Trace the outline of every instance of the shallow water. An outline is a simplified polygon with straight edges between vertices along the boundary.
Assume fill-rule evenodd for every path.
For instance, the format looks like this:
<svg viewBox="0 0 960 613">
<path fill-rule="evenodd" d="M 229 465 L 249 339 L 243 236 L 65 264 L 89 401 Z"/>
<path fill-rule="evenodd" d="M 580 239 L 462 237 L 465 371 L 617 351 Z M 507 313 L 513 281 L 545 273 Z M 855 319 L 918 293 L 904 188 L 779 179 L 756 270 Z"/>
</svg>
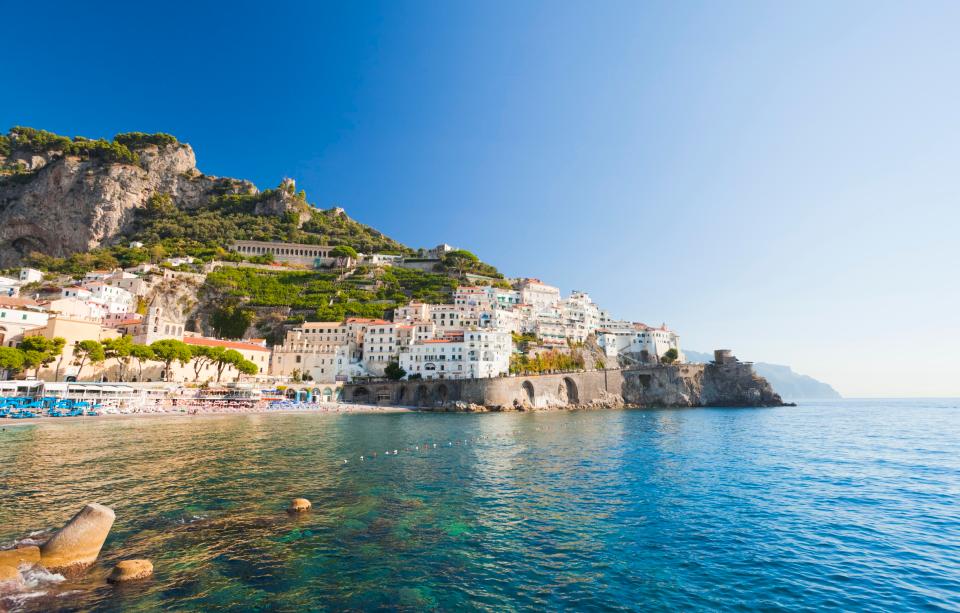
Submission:
<svg viewBox="0 0 960 613">
<path fill-rule="evenodd" d="M 104 419 L 76 423 L 0 424 L 0 545 L 25 537 L 41 539 L 90 500 L 108 504 L 118 519 L 97 564 L 80 581 L 32 577 L 28 592 L 0 599 L 0 607 L 31 610 L 368 610 L 373 609 L 566 610 L 960 610 L 960 401 L 809 402 L 798 408 L 619 411 L 525 414 L 324 414 Z M 114 588 L 103 580 L 114 563 L 133 556 L 152 559 L 157 574 L 147 581 Z M 296 495 L 314 501 L 312 513 L 288 517 L 283 508 Z"/>
</svg>

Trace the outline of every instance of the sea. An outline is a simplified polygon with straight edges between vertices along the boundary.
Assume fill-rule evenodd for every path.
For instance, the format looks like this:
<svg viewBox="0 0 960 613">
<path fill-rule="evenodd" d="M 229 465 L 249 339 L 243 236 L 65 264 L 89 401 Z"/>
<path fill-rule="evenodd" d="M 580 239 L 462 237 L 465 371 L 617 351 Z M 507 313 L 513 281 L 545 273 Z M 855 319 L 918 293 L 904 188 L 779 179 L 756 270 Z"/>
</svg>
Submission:
<svg viewBox="0 0 960 613">
<path fill-rule="evenodd" d="M 41 542 L 89 501 L 113 507 L 118 517 L 96 565 L 73 580 L 34 569 L 18 592 L 0 593 L 0 610 L 71 611 L 960 611 L 960 400 L 802 400 L 797 407 L 750 409 L 721 408 L 470 414 L 269 414 L 111 418 L 22 424 L 0 423 L 0 546 Z M 150 558 L 156 573 L 147 580 L 114 586 L 104 581 L 114 563 L 127 558 Z M 284 511 L 293 497 L 307 497 L 314 505 L 306 514 L 290 515 Z"/>
</svg>

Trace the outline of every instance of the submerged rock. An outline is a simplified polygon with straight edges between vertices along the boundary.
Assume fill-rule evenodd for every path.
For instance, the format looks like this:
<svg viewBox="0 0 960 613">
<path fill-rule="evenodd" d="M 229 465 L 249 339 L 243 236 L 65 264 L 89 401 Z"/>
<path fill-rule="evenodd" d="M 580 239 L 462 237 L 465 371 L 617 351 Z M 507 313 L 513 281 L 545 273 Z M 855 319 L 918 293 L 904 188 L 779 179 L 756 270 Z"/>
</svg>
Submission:
<svg viewBox="0 0 960 613">
<path fill-rule="evenodd" d="M 40 547 L 41 562 L 47 569 L 58 572 L 83 570 L 95 561 L 107 537 L 115 519 L 115 515 L 112 509 L 96 503 L 89 503 L 62 528 Z"/>
<path fill-rule="evenodd" d="M 291 501 L 289 508 L 286 510 L 291 513 L 296 513 L 308 511 L 312 506 L 311 502 L 304 498 L 296 498 Z"/>
<path fill-rule="evenodd" d="M 142 579 L 149 577 L 153 574 L 153 565 L 149 560 L 143 559 L 135 559 L 131 560 L 123 560 L 116 565 L 107 579 L 110 583 L 117 583 Z"/>
</svg>

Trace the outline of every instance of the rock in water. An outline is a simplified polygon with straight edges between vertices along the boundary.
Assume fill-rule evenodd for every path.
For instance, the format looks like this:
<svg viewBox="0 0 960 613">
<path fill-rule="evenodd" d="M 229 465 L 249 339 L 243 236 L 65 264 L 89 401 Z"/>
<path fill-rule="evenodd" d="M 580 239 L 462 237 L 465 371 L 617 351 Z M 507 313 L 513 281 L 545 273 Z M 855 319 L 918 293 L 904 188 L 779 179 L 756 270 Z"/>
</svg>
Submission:
<svg viewBox="0 0 960 613">
<path fill-rule="evenodd" d="M 38 546 L 21 546 L 14 549 L 0 551 L 0 566 L 11 566 L 15 568 L 22 563 L 35 563 L 40 562 L 41 556 Z"/>
<path fill-rule="evenodd" d="M 107 580 L 112 583 L 116 583 L 137 580 L 149 577 L 153 574 L 153 565 L 149 560 L 143 559 L 134 559 L 119 562 L 112 571 Z"/>
<path fill-rule="evenodd" d="M 96 503 L 90 503 L 79 512 L 61 529 L 52 536 L 40 549 L 42 565 L 52 571 L 58 572 L 82 570 L 91 565 L 96 559 L 107 537 L 115 519 L 115 514 L 110 508 Z"/>
<path fill-rule="evenodd" d="M 17 566 L 12 566 L 0 565 L 0 583 L 12 581 L 19 582 L 21 577 Z"/>
<path fill-rule="evenodd" d="M 287 511 L 291 513 L 295 513 L 304 512 L 310 509 L 312 505 L 311 505 L 310 501 L 304 498 L 296 498 L 291 501 L 290 505 L 287 510 Z"/>
</svg>

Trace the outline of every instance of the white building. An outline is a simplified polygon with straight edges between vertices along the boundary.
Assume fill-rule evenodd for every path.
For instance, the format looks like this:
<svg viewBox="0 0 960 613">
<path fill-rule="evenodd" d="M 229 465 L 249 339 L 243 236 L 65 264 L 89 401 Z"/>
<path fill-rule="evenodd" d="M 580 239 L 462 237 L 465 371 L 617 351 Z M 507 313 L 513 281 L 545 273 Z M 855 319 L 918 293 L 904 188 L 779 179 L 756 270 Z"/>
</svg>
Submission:
<svg viewBox="0 0 960 613">
<path fill-rule="evenodd" d="M 14 347 L 22 340 L 24 332 L 46 326 L 49 316 L 35 301 L 14 297 L 0 297 L 0 346 Z"/>
<path fill-rule="evenodd" d="M 403 255 L 381 254 L 370 254 L 362 256 L 362 261 L 366 262 L 373 265 L 388 266 L 396 265 L 403 262 Z"/>
<path fill-rule="evenodd" d="M 108 314 L 107 306 L 103 303 L 91 300 L 84 300 L 72 297 L 53 300 L 46 303 L 47 310 L 52 313 L 57 313 L 67 318 L 78 320 L 94 322 L 103 322 Z"/>
<path fill-rule="evenodd" d="M 110 276 L 114 272 L 107 270 L 95 270 L 86 273 L 82 281 L 81 286 L 91 282 L 100 281 Z"/>
<path fill-rule="evenodd" d="M 318 268 L 333 265 L 337 259 L 330 256 L 332 247 L 327 246 L 264 241 L 234 241 L 230 249 L 247 257 L 271 254 L 274 261 L 314 268 Z"/>
<path fill-rule="evenodd" d="M 136 274 L 124 271 L 112 274 L 103 281 L 105 284 L 125 290 L 134 296 L 139 297 L 146 296 L 149 291 L 150 286 L 147 280 Z"/>
<path fill-rule="evenodd" d="M 675 349 L 678 354 L 678 361 L 683 362 L 684 358 L 680 345 L 679 335 L 668 328 L 665 324 L 658 328 L 653 328 L 641 323 L 630 323 L 628 327 L 621 322 L 619 326 L 612 322 L 605 322 L 603 327 L 596 332 L 598 344 L 609 358 L 617 358 L 623 354 L 636 361 L 650 363 L 656 363 L 671 349 Z"/>
<path fill-rule="evenodd" d="M 599 328 L 601 317 L 601 312 L 599 308 L 585 292 L 574 291 L 572 295 L 561 302 L 560 307 L 560 312 L 565 330 L 566 337 L 576 342 L 582 342 Z"/>
<path fill-rule="evenodd" d="M 425 379 L 440 379 L 487 378 L 499 376 L 509 372 L 509 361 L 512 350 L 510 334 L 501 332 L 473 330 L 464 332 L 462 339 L 432 339 L 417 341 L 400 351 L 400 365 L 409 375 L 419 375 Z"/>
<path fill-rule="evenodd" d="M 15 297 L 19 295 L 21 282 L 19 280 L 7 277 L 0 276 L 0 296 L 9 297 Z"/>
<path fill-rule="evenodd" d="M 77 286 L 71 286 L 61 289 L 61 299 L 74 298 L 80 300 L 87 300 L 91 299 L 93 295 L 91 291 L 85 288 Z"/>
<path fill-rule="evenodd" d="M 123 288 L 113 286 L 101 281 L 95 281 L 84 284 L 83 288 L 90 293 L 89 300 L 101 303 L 105 305 L 109 313 L 125 313 L 133 310 L 135 304 L 135 300 L 133 294 Z"/>
<path fill-rule="evenodd" d="M 177 257 L 171 257 L 164 260 L 164 262 L 172 267 L 176 267 L 187 264 L 193 264 L 195 260 L 192 256 L 181 256 Z"/>
<path fill-rule="evenodd" d="M 399 353 L 399 343 L 397 325 L 392 322 L 380 321 L 369 326 L 365 329 L 362 341 L 363 361 L 366 369 L 371 375 L 380 376 L 384 374 L 384 369 L 390 362 L 397 361 Z"/>
<path fill-rule="evenodd" d="M 19 279 L 22 284 L 24 284 L 42 281 L 44 276 L 43 272 L 39 270 L 31 268 L 22 268 L 19 273 Z"/>
<path fill-rule="evenodd" d="M 548 310 L 560 303 L 561 297 L 559 288 L 542 283 L 539 279 L 528 278 L 520 281 L 516 286 L 520 294 L 521 303 L 530 305 L 534 308 L 535 312 L 540 312 Z"/>
</svg>

